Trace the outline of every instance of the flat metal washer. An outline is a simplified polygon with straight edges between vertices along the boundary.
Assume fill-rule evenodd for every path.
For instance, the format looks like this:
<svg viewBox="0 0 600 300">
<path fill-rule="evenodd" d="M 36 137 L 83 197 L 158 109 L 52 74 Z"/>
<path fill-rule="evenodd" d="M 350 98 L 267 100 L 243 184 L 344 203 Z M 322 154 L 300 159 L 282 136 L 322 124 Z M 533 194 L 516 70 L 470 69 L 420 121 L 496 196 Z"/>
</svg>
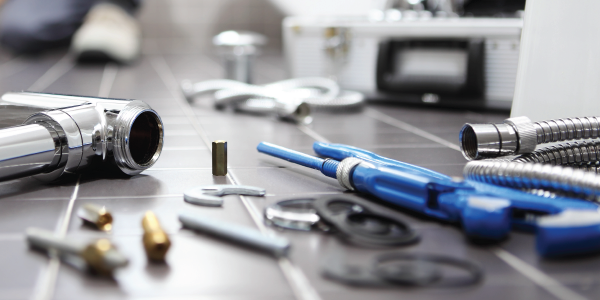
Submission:
<svg viewBox="0 0 600 300">
<path fill-rule="evenodd" d="M 309 231 L 320 221 L 320 217 L 317 214 L 313 206 L 314 199 L 310 198 L 304 199 L 294 199 L 281 201 L 266 207 L 264 211 L 265 220 L 268 224 L 283 228 L 296 230 Z"/>
</svg>

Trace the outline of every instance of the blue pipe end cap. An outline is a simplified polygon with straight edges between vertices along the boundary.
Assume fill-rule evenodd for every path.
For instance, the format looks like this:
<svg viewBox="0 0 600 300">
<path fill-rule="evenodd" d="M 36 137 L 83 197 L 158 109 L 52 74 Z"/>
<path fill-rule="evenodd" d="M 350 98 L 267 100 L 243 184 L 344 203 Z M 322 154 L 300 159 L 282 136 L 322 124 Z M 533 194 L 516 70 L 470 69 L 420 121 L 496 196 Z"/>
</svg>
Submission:
<svg viewBox="0 0 600 300">
<path fill-rule="evenodd" d="M 596 210 L 566 210 L 558 214 L 541 217 L 538 221 L 536 240 L 536 248 L 538 253 L 544 257 L 561 257 L 600 252 L 600 211 Z"/>
<path fill-rule="evenodd" d="M 479 238 L 495 240 L 499 240 L 504 238 L 508 235 L 511 228 L 510 209 L 511 204 L 509 200 L 498 198 L 471 196 L 462 211 L 462 223 L 465 233 L 472 238 Z"/>
</svg>

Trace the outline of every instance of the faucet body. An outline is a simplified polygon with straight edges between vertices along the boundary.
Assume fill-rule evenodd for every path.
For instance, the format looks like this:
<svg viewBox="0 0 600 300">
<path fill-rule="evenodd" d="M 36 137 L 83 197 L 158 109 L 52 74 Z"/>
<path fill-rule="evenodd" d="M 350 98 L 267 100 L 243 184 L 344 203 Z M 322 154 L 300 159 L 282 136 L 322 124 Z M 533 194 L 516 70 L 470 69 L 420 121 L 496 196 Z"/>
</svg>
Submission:
<svg viewBox="0 0 600 300">
<path fill-rule="evenodd" d="M 135 175 L 152 166 L 161 154 L 163 142 L 163 124 L 157 113 L 142 101 L 26 92 L 3 94 L 0 104 L 0 119 L 16 121 L 15 117 L 24 112 L 29 114 L 21 125 L 0 129 L 0 181 L 34 175 L 39 180 L 49 182 L 71 174 L 102 169 L 120 172 L 129 175 Z"/>
</svg>

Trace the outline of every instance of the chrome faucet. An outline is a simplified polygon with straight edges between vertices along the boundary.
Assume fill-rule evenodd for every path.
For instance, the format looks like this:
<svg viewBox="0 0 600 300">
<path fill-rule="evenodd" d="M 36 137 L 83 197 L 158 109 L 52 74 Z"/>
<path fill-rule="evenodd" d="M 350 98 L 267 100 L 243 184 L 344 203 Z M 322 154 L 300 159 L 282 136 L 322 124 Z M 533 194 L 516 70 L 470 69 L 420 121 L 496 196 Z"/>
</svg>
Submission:
<svg viewBox="0 0 600 300">
<path fill-rule="evenodd" d="M 0 119 L 14 118 L 15 111 L 35 112 L 23 121 L 22 125 L 0 129 L 0 181 L 35 175 L 37 179 L 47 182 L 69 175 L 94 170 L 105 169 L 120 172 L 129 175 L 135 175 L 152 166 L 160 156 L 163 144 L 163 124 L 158 114 L 147 104 L 142 101 L 27 92 L 5 93 L 0 100 Z"/>
</svg>

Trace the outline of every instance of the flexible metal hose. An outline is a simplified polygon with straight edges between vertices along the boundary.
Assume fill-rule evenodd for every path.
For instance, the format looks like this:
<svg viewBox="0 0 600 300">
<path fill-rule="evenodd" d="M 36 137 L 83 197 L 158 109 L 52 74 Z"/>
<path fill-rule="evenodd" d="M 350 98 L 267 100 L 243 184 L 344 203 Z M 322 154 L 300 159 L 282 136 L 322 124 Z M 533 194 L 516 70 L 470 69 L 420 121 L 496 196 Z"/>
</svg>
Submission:
<svg viewBox="0 0 600 300">
<path fill-rule="evenodd" d="M 465 178 L 478 181 L 516 188 L 535 189 L 541 189 L 565 193 L 586 198 L 600 195 L 600 140 L 591 140 L 559 144 L 537 150 L 531 153 L 522 155 L 512 159 L 492 159 L 468 162 L 463 171 Z"/>
<path fill-rule="evenodd" d="M 533 122 L 524 117 L 506 119 L 504 124 L 465 124 L 460 133 L 462 154 L 469 160 L 526 153 L 511 159 L 492 159 L 468 162 L 463 171 L 465 178 L 514 188 L 539 189 L 582 197 L 588 199 L 592 196 L 600 196 L 600 138 L 600 117 L 588 117 L 570 118 Z M 582 141 L 567 142 L 532 151 L 535 145 L 556 142 L 574 140 Z"/>
<path fill-rule="evenodd" d="M 600 137 L 600 117 L 581 117 L 579 118 L 568 118 L 536 122 L 532 123 L 536 131 L 537 139 L 537 144 L 579 139 L 597 138 Z"/>
<path fill-rule="evenodd" d="M 586 199 L 589 196 L 596 196 L 600 195 L 600 176 L 595 173 L 569 167 L 558 166 L 536 163 L 525 163 L 502 161 L 485 160 L 481 161 L 474 161 L 467 164 L 463 171 L 465 178 L 477 181 L 516 188 L 533 189 L 542 189 L 557 192 L 561 192 L 575 195 L 579 195 Z"/>
</svg>

